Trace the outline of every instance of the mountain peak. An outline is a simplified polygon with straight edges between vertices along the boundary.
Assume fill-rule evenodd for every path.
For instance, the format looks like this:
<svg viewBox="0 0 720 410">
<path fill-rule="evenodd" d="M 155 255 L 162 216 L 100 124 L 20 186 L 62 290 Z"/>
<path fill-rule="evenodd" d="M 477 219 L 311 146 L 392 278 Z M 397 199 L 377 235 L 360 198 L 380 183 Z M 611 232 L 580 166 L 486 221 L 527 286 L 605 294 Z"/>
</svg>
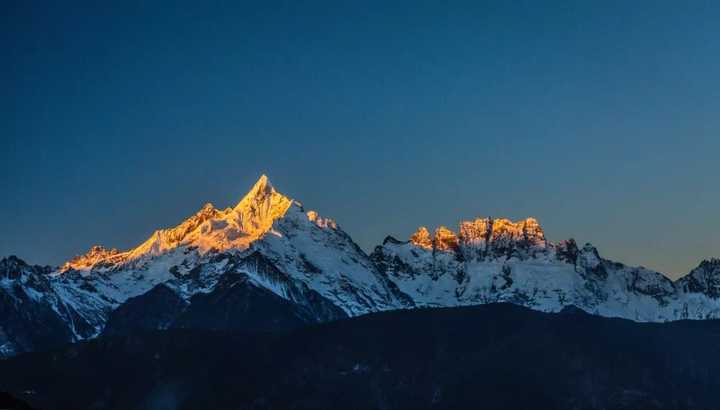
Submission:
<svg viewBox="0 0 720 410">
<path fill-rule="evenodd" d="M 687 275 L 679 281 L 685 289 L 690 292 L 704 293 L 714 299 L 720 299 L 720 259 L 715 258 L 702 261 L 698 267 L 694 269 Z"/>
<path fill-rule="evenodd" d="M 234 208 L 224 210 L 218 210 L 211 204 L 204 205 L 200 211 L 174 228 L 159 230 L 143 244 L 130 252 L 133 259 L 145 255 L 157 255 L 182 245 L 194 245 L 202 252 L 213 249 L 218 250 L 233 248 L 243 249 L 270 229 L 275 220 L 284 216 L 294 201 L 276 191 L 266 175 L 262 175 L 249 191 Z"/>
<path fill-rule="evenodd" d="M 443 226 L 438 227 L 432 237 L 427 228 L 421 227 L 410 237 L 410 242 L 416 246 L 427 249 L 434 249 L 444 251 L 463 251 L 469 257 L 478 256 L 483 259 L 487 254 L 508 255 L 515 249 L 520 249 L 525 251 L 534 250 L 540 250 L 546 248 L 547 244 L 544 233 L 537 219 L 531 217 L 515 222 L 505 218 L 492 218 L 489 217 L 466 221 L 460 221 L 458 234 Z"/>
<path fill-rule="evenodd" d="M 52 268 L 39 266 L 32 266 L 16 256 L 12 255 L 8 257 L 0 259 L 0 279 L 6 279 L 15 280 L 23 277 L 27 277 L 29 274 L 36 273 L 49 273 Z M 2 355 L 2 351 L 0 348 L 0 356 Z"/>
<path fill-rule="evenodd" d="M 207 212 L 211 211 L 215 209 L 214 205 L 212 203 L 208 202 L 209 203 L 204 204 L 200 211 L 197 213 Z"/>
<path fill-rule="evenodd" d="M 236 206 L 233 210 L 236 214 L 237 222 L 245 233 L 251 234 L 263 232 L 267 231 L 275 220 L 283 216 L 294 202 L 293 200 L 278 192 L 270 182 L 267 176 L 263 174 L 251 189 Z"/>
<path fill-rule="evenodd" d="M 121 253 L 118 249 L 112 248 L 107 248 L 101 245 L 93 245 L 87 253 L 81 255 L 77 255 L 64 264 L 60 269 L 63 272 L 73 269 L 78 270 L 82 270 L 91 268 L 102 261 L 118 257 Z"/>
<path fill-rule="evenodd" d="M 434 235 L 433 242 L 435 249 L 442 251 L 453 251 L 457 250 L 459 244 L 457 235 L 451 230 L 444 226 L 439 226 L 435 231 Z"/>
<path fill-rule="evenodd" d="M 427 228 L 423 226 L 418 228 L 416 232 L 410 237 L 410 242 L 419 247 L 426 249 L 432 249 L 433 244 L 432 243 L 432 238 Z"/>
<path fill-rule="evenodd" d="M 89 270 L 101 264 L 109 264 L 122 263 L 148 256 L 157 256 L 183 245 L 196 246 L 201 252 L 234 248 L 243 249 L 270 229 L 277 218 L 282 218 L 295 201 L 277 192 L 264 173 L 234 208 L 219 210 L 211 203 L 207 203 L 194 214 L 174 227 L 156 230 L 145 242 L 126 252 L 121 252 L 116 249 L 108 249 L 98 246 L 94 247 L 85 255 L 77 256 L 62 266 L 61 271 L 72 269 L 81 270 Z"/>
<path fill-rule="evenodd" d="M 256 205 L 260 206 L 262 204 L 266 202 L 273 202 L 278 203 L 283 202 L 292 202 L 292 200 L 279 192 L 274 187 L 267 176 L 263 173 L 253 186 L 234 208 L 237 211 Z"/>
<path fill-rule="evenodd" d="M 266 196 L 277 192 L 267 176 L 263 173 L 250 190 L 243 199 L 250 197 Z"/>
<path fill-rule="evenodd" d="M 261 175 L 258 180 L 254 186 L 254 188 L 268 189 L 273 190 L 274 188 L 268 177 L 265 174 L 261 174 Z"/>
</svg>

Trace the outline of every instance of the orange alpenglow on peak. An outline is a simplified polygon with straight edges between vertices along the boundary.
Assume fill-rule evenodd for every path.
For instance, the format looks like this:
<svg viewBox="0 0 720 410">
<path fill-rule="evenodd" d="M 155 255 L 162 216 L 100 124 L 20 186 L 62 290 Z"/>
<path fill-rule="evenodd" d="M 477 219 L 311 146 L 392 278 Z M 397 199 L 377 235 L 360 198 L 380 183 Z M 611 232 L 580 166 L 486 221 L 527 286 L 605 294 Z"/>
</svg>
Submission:
<svg viewBox="0 0 720 410">
<path fill-rule="evenodd" d="M 460 240 L 465 244 L 475 244 L 507 240 L 508 241 L 527 241 L 533 244 L 540 245 L 545 243 L 545 238 L 544 233 L 538 221 L 534 218 L 529 218 L 516 222 L 503 218 L 494 219 L 490 218 L 479 218 L 473 221 L 463 221 L 460 225 Z"/>
<path fill-rule="evenodd" d="M 198 213 L 198 214 L 203 213 L 212 212 L 210 211 L 215 210 L 215 208 L 213 204 L 209 202 L 205 204 Z"/>
<path fill-rule="evenodd" d="M 235 208 L 240 207 L 243 203 L 264 198 L 270 196 L 274 194 L 278 194 L 274 187 L 267 176 L 263 174 L 256 182 L 250 190 L 240 201 Z"/>
<path fill-rule="evenodd" d="M 99 245 L 94 245 L 85 255 L 77 255 L 61 267 L 62 272 L 72 269 L 79 270 L 90 268 L 99 262 L 114 258 L 121 254 L 120 250 L 113 248 L 109 249 Z"/>
<path fill-rule="evenodd" d="M 237 215 L 237 221 L 243 231 L 247 233 L 255 233 L 267 231 L 275 220 L 283 216 L 294 202 L 293 200 L 276 191 L 266 175 L 262 175 L 245 197 L 237 204 L 233 210 Z"/>
<path fill-rule="evenodd" d="M 534 218 L 529 218 L 516 222 L 503 218 L 479 218 L 471 221 L 461 221 L 459 225 L 459 234 L 457 235 L 451 230 L 443 226 L 438 227 L 432 239 L 426 227 L 421 227 L 411 236 L 410 242 L 419 247 L 427 249 L 433 249 L 445 251 L 457 249 L 461 246 L 484 248 L 489 243 L 501 245 L 515 243 L 520 243 L 536 247 L 545 247 L 546 239 L 543 231 L 538 221 Z"/>
<path fill-rule="evenodd" d="M 311 210 L 306 213 L 308 220 L 323 228 L 328 228 L 337 229 L 337 224 L 334 219 L 328 218 L 324 218 L 319 215 L 316 211 Z"/>
<path fill-rule="evenodd" d="M 200 210 L 175 227 L 156 230 L 145 242 L 125 253 L 96 246 L 85 255 L 76 257 L 64 265 L 63 271 L 71 269 L 86 270 L 102 262 L 116 263 L 129 261 L 148 256 L 156 256 L 183 245 L 194 246 L 201 252 L 212 250 L 223 250 L 232 248 L 243 249 L 269 231 L 276 220 L 285 216 L 292 205 L 298 203 L 276 191 L 266 175 L 262 175 L 247 194 L 232 208 L 218 210 L 210 203 L 206 203 Z M 316 224 L 335 228 L 336 224 L 332 221 L 315 216 Z"/>
<path fill-rule="evenodd" d="M 410 242 L 419 247 L 427 249 L 432 249 L 433 245 L 433 241 L 427 228 L 423 226 L 423 227 L 418 228 L 416 232 L 410 237 Z"/>
<path fill-rule="evenodd" d="M 436 250 L 445 251 L 454 250 L 458 249 L 459 243 L 457 235 L 453 231 L 449 229 L 444 226 L 441 226 L 436 229 L 433 242 Z"/>
</svg>

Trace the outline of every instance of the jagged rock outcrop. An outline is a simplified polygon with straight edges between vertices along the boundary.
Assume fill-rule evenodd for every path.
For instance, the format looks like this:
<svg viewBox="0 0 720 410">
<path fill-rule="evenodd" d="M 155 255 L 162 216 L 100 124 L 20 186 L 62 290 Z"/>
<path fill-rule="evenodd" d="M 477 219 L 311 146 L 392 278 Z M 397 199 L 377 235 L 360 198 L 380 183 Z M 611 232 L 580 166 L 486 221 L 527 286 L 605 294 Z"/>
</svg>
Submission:
<svg viewBox="0 0 720 410">
<path fill-rule="evenodd" d="M 459 244 L 458 238 L 456 234 L 452 231 L 444 226 L 439 226 L 436 230 L 434 234 L 433 241 L 433 248 L 438 251 L 457 251 Z"/>
<path fill-rule="evenodd" d="M 483 260 L 506 256 L 512 256 L 513 252 L 522 252 L 523 254 L 534 251 L 541 251 L 547 246 L 544 233 L 537 220 L 530 218 L 516 223 L 506 219 L 479 218 L 473 221 L 464 221 L 460 223 L 460 242 L 463 248 L 465 259 Z"/>
<path fill-rule="evenodd" d="M 421 248 L 428 249 L 432 249 L 433 245 L 433 239 L 430 234 L 426 227 L 421 227 L 410 237 L 410 241 L 415 245 Z"/>
</svg>

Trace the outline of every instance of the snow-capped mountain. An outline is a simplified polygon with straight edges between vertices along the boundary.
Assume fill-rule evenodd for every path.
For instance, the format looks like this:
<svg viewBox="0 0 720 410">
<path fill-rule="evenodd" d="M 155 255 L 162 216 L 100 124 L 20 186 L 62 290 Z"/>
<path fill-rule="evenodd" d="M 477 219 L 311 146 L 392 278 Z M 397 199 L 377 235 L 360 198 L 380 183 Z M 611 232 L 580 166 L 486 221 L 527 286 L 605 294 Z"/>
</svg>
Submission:
<svg viewBox="0 0 720 410">
<path fill-rule="evenodd" d="M 422 227 L 406 242 L 389 237 L 369 256 L 331 219 L 325 218 L 278 192 L 264 175 L 234 207 L 219 210 L 209 203 L 176 227 L 157 230 L 144 242 L 126 252 L 94 245 L 87 254 L 74 257 L 59 268 L 31 266 L 14 257 L 0 260 L 0 357 L 90 338 L 103 332 L 122 333 L 132 329 L 205 326 L 257 330 L 292 327 L 302 323 L 326 321 L 383 310 L 509 302 L 553 313 L 571 305 L 595 314 L 644 321 L 661 321 L 720 317 L 720 260 L 706 261 L 686 277 L 674 283 L 658 272 L 626 266 L 603 259 L 590 244 L 580 249 L 573 240 L 549 243 L 537 221 L 531 218 L 519 222 L 486 218 L 460 223 L 458 234 L 442 226 L 432 234 Z"/>
<path fill-rule="evenodd" d="M 91 281 L 102 276 L 101 293 L 117 304 L 146 291 L 157 284 L 182 278 L 201 265 L 211 279 L 227 270 L 227 260 L 232 256 L 244 257 L 257 251 L 289 278 L 304 284 L 328 298 L 349 314 L 355 315 L 372 311 L 409 306 L 412 302 L 403 300 L 391 281 L 379 273 L 368 257 L 333 220 L 321 217 L 314 211 L 305 211 L 300 203 L 277 192 L 264 174 L 244 198 L 233 208 L 219 210 L 208 204 L 195 214 L 174 228 L 157 230 L 141 245 L 126 252 L 94 247 L 85 255 L 74 258 L 63 266 L 58 275 L 76 272 Z M 255 273 L 252 280 L 284 297 L 289 297 L 282 284 Z M 202 283 L 178 282 L 178 290 L 186 296 L 213 284 L 210 278 Z"/>
<path fill-rule="evenodd" d="M 243 294 L 255 296 L 254 303 L 265 304 L 274 297 L 292 304 L 283 314 L 304 321 L 323 321 L 375 311 L 410 307 L 414 304 L 385 276 L 381 274 L 369 258 L 333 220 L 321 217 L 316 211 L 305 211 L 300 203 L 278 193 L 266 177 L 262 176 L 248 193 L 235 207 L 220 210 L 208 203 L 197 213 L 173 228 L 156 230 L 143 244 L 124 252 L 95 245 L 86 255 L 76 256 L 58 269 L 33 267 L 13 257 L 1 261 L 0 272 L 6 272 L 1 282 L 0 354 L 7 355 L 36 348 L 33 337 L 25 334 L 33 327 L 43 327 L 42 322 L 64 323 L 67 329 L 57 333 L 57 340 L 71 342 L 95 336 L 102 332 L 111 313 L 131 298 L 136 306 L 160 306 L 164 303 L 177 306 L 174 300 L 161 291 L 149 292 L 159 286 L 168 288 L 187 304 L 187 311 L 195 311 L 196 295 L 216 292 L 218 282 L 229 288 L 239 286 L 248 290 Z M 182 326 L 181 318 L 161 317 L 157 323 Z M 28 316 L 26 311 L 36 311 L 39 318 Z M 146 323 L 144 313 L 138 318 L 138 324 Z M 115 315 L 115 322 L 128 321 Z"/>
<path fill-rule="evenodd" d="M 683 319 L 720 318 L 720 260 L 707 261 L 676 283 L 660 273 L 640 267 L 630 267 L 601 258 L 596 248 L 589 244 L 580 249 L 573 239 L 555 244 L 547 241 L 538 222 L 531 218 L 517 222 L 501 219 L 484 218 L 460 223 L 458 235 L 442 225 L 431 235 L 426 227 L 419 228 L 407 242 L 388 237 L 371 255 L 378 268 L 397 284 L 401 291 L 411 297 L 417 306 L 431 307 L 473 305 L 497 302 L 508 302 L 548 312 L 557 312 L 568 306 L 575 306 L 593 314 L 649 322 L 659 322 Z"/>
</svg>

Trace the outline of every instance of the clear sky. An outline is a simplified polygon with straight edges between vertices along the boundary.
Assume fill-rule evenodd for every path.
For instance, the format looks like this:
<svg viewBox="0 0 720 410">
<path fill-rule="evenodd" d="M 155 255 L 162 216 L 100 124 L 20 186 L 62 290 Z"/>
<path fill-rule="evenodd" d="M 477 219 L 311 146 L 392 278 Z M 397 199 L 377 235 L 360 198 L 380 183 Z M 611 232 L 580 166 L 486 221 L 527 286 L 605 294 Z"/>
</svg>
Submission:
<svg viewBox="0 0 720 410">
<path fill-rule="evenodd" d="M 117 2 L 112 8 L 88 2 L 3 2 L 0 18 L 0 139 L 0 254 L 16 254 L 33 263 L 57 264 L 97 243 L 126 249 L 144 240 L 154 229 L 176 224 L 209 201 L 220 207 L 234 205 L 261 173 L 267 173 L 278 189 L 337 221 L 367 251 L 389 234 L 406 239 L 418 225 L 456 227 L 458 220 L 481 216 L 538 217 L 551 241 L 572 237 L 595 244 L 604 257 L 657 269 L 674 277 L 686 273 L 702 259 L 720 255 L 719 174 L 720 130 L 720 1 L 444 2 L 338 2 L 316 3 L 226 2 Z"/>
</svg>

